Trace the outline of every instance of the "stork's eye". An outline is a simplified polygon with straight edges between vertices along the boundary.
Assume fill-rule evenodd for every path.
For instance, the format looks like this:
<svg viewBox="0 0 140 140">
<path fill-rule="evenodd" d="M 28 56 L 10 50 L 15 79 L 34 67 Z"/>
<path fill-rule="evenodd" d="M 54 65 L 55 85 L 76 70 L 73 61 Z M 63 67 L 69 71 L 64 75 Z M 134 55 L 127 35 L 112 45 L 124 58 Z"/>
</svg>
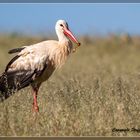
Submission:
<svg viewBox="0 0 140 140">
<path fill-rule="evenodd" d="M 64 25 L 60 24 L 61 27 L 64 27 L 62 26 Z"/>
</svg>

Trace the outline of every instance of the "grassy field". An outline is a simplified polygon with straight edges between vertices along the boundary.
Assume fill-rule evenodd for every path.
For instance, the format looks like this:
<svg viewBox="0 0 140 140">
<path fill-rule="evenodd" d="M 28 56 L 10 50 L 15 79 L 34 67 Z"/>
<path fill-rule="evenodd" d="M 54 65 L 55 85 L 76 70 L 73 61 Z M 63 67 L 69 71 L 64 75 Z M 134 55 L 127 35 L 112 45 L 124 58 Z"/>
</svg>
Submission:
<svg viewBox="0 0 140 140">
<path fill-rule="evenodd" d="M 140 37 L 131 37 L 127 35 L 122 36 L 112 35 L 105 37 L 81 37 L 80 39 L 82 46 L 74 53 L 71 56 L 64 66 L 59 70 L 55 72 L 49 80 L 42 85 L 38 97 L 38 101 L 40 109 L 39 113 L 33 113 L 32 108 L 32 104 L 33 98 L 29 87 L 18 92 L 2 103 L 0 103 L 0 136 L 140 136 Z M 7 52 L 10 48 L 18 47 L 35 43 L 43 40 L 46 38 L 21 36 L 14 34 L 9 35 L 0 35 L 0 72 L 3 71 L 6 64 L 13 56 L 8 55 Z M 118 132 L 114 129 L 119 129 Z M 119 130 L 124 129 L 123 131 Z"/>
</svg>

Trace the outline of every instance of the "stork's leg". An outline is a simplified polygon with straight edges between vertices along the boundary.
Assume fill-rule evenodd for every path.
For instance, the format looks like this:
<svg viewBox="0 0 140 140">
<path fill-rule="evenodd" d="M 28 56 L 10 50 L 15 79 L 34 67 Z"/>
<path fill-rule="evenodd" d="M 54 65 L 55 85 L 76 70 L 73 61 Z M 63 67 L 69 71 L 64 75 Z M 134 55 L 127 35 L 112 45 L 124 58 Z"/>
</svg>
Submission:
<svg viewBox="0 0 140 140">
<path fill-rule="evenodd" d="M 38 108 L 37 98 L 39 87 L 32 87 L 33 91 L 33 100 L 34 98 L 33 103 L 33 109 L 35 112 L 39 112 L 39 106 Z"/>
<path fill-rule="evenodd" d="M 34 97 L 33 104 L 33 108 L 37 113 L 39 110 L 38 104 L 37 101 L 37 97 L 38 91 L 39 90 L 35 89 L 33 91 L 33 99 Z"/>
</svg>

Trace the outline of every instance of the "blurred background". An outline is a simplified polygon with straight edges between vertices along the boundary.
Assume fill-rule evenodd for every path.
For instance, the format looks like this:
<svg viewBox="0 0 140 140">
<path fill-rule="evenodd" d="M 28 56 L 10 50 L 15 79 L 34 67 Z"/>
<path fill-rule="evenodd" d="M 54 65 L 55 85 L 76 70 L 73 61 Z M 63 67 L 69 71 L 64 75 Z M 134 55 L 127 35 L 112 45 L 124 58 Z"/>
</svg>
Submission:
<svg viewBox="0 0 140 140">
<path fill-rule="evenodd" d="M 39 3 L 41 4 L 1 4 L 0 7 L 0 15 L 1 19 L 0 26 L 0 31 L 3 32 L 20 32 L 30 34 L 43 34 L 48 35 L 49 32 L 54 33 L 54 26 L 57 20 L 60 19 L 64 19 L 67 21 L 74 32 L 79 35 L 84 34 L 88 34 L 97 35 L 95 34 L 105 35 L 111 32 L 120 33 L 128 33 L 133 35 L 135 34 L 139 34 L 140 32 L 139 26 L 140 22 L 139 14 L 140 12 L 140 4 L 131 4 L 123 3 L 125 4 L 119 3 L 121 4 L 115 3 L 106 4 L 108 3 L 100 4 L 81 4 L 44 4 Z"/>
<path fill-rule="evenodd" d="M 14 56 L 7 53 L 9 49 L 29 45 L 50 39 L 57 39 L 55 31 L 55 24 L 58 19 L 63 19 L 67 21 L 71 30 L 80 41 L 82 45 L 78 48 L 76 52 L 72 54 L 70 58 L 64 66 L 59 70 L 41 87 L 38 99 L 40 110 L 39 114 L 34 114 L 31 109 L 32 107 L 32 95 L 30 92 L 30 88 L 23 89 L 4 102 L 0 104 L 0 135 L 3 136 L 139 136 L 140 120 L 139 122 L 140 114 L 140 45 L 140 4 L 115 3 L 87 4 L 78 3 L 76 4 L 43 4 L 0 4 L 0 72 L 2 73 L 7 63 Z M 129 131 L 111 131 L 115 129 L 129 129 Z"/>
</svg>

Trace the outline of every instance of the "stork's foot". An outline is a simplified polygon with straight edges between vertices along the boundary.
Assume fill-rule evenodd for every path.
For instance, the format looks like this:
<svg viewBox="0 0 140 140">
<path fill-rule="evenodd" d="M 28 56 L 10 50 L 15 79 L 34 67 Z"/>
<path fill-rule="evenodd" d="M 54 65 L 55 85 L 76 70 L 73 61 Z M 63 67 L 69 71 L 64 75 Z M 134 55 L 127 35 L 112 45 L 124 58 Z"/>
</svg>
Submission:
<svg viewBox="0 0 140 140">
<path fill-rule="evenodd" d="M 37 104 L 36 106 L 33 102 L 33 111 L 35 112 L 39 112 L 39 108 Z"/>
</svg>

